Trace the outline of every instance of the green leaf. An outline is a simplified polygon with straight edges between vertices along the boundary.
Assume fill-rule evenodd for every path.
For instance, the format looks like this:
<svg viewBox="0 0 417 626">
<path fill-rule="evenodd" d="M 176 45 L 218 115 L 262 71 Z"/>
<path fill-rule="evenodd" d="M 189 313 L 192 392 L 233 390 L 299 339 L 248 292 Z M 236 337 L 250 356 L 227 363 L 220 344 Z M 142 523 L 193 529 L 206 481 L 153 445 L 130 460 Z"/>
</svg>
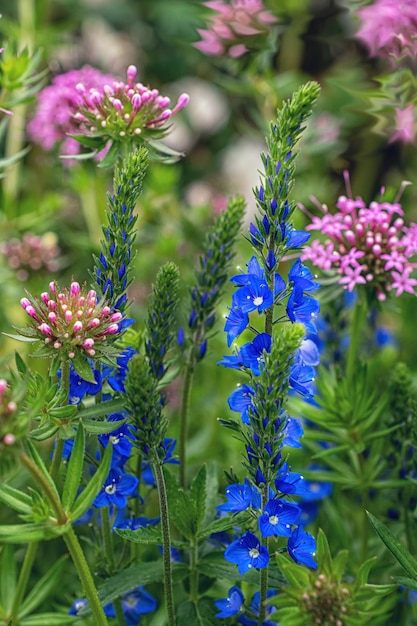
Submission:
<svg viewBox="0 0 417 626">
<path fill-rule="evenodd" d="M 41 457 L 35 447 L 29 439 L 24 444 L 29 455 L 34 462 L 42 473 L 56 495 L 58 500 L 60 499 L 55 483 L 51 477 Z"/>
<path fill-rule="evenodd" d="M 18 335 L 2 332 L 2 334 L 14 340 L 22 342 L 34 343 L 35 342 L 40 340 L 37 337 L 29 336 Z"/>
<path fill-rule="evenodd" d="M 201 527 L 205 515 L 206 507 L 207 485 L 207 469 L 205 463 L 193 480 L 190 489 L 190 498 L 194 505 L 195 519 L 195 532 L 197 533 Z"/>
<path fill-rule="evenodd" d="M 322 529 L 319 529 L 317 536 L 317 547 L 316 552 L 317 556 L 317 560 L 320 565 L 324 571 L 327 575 L 331 575 L 332 571 L 332 559 L 328 541 L 325 534 Z"/>
<path fill-rule="evenodd" d="M 243 576 L 239 574 L 238 569 L 235 565 L 229 564 L 224 558 L 224 551 L 219 552 L 213 552 L 202 557 L 197 564 L 196 569 L 201 573 L 211 578 L 233 582 L 241 580 L 255 585 L 259 585 L 259 572 L 253 569 L 246 572 Z M 268 567 L 268 580 L 269 588 L 274 589 L 278 589 L 285 585 L 286 581 L 279 567 L 273 563 Z"/>
<path fill-rule="evenodd" d="M 109 473 L 112 456 L 112 446 L 110 442 L 106 449 L 98 469 L 90 480 L 88 484 L 75 501 L 73 509 L 68 514 L 72 522 L 74 522 L 81 517 L 92 504 L 103 485 Z"/>
<path fill-rule="evenodd" d="M 216 517 L 217 510 L 219 485 L 218 476 L 218 469 L 216 463 L 211 463 L 208 467 L 206 489 L 206 507 L 205 516 L 202 523 L 202 527 L 203 529 L 209 526 Z"/>
<path fill-rule="evenodd" d="M 27 523 L 29 524 L 6 525 L 0 525 L 0 543 L 26 543 L 36 541 L 48 540 L 61 535 L 65 533 L 68 529 L 67 525 L 54 526 L 44 523 Z"/>
<path fill-rule="evenodd" d="M 246 513 L 236 515 L 218 519 L 213 522 L 198 533 L 197 537 L 199 541 L 207 537 L 213 533 L 227 531 L 231 529 L 235 526 L 243 525 L 249 518 Z"/>
<path fill-rule="evenodd" d="M 72 451 L 68 463 L 64 487 L 63 486 L 62 501 L 63 508 L 66 512 L 70 510 L 76 497 L 78 489 L 80 485 L 83 470 L 85 449 L 85 437 L 83 425 L 80 425 L 77 431 Z"/>
<path fill-rule="evenodd" d="M 141 527 L 135 530 L 127 529 L 122 529 L 114 528 L 114 532 L 126 540 L 135 543 L 162 544 L 162 536 L 160 528 L 156 528 L 152 526 L 145 527 Z"/>
<path fill-rule="evenodd" d="M 82 422 L 86 431 L 90 434 L 98 435 L 108 433 L 116 430 L 126 422 L 126 419 L 115 421 L 110 422 L 104 421 L 100 421 L 92 419 L 83 419 Z"/>
<path fill-rule="evenodd" d="M 66 406 L 54 407 L 48 410 L 48 414 L 52 417 L 56 419 L 70 419 L 74 417 L 77 412 L 77 407 L 74 405 L 64 405 Z"/>
<path fill-rule="evenodd" d="M 89 419 L 93 418 L 102 417 L 116 412 L 121 411 L 125 408 L 125 400 L 121 398 L 99 403 L 86 408 L 81 409 L 78 414 L 79 418 L 84 422 L 88 422 Z M 88 425 L 84 424 L 87 430 L 87 426 Z"/>
<path fill-rule="evenodd" d="M 355 577 L 355 584 L 359 587 L 366 585 L 367 583 L 370 571 L 375 563 L 377 559 L 376 557 L 372 557 L 363 563 L 359 568 Z"/>
<path fill-rule="evenodd" d="M 398 584 L 417 591 L 417 581 L 407 577 L 403 577 L 398 576 L 394 577 L 394 579 Z"/>
<path fill-rule="evenodd" d="M 292 562 L 290 562 L 286 556 L 282 554 L 277 554 L 277 561 L 280 568 L 283 574 L 287 580 L 290 585 L 297 588 L 304 588 L 308 587 L 309 583 L 309 571 L 305 568 L 299 566 Z"/>
<path fill-rule="evenodd" d="M 17 578 L 16 561 L 14 547 L 11 545 L 5 545 L 2 550 L 0 560 L 0 599 L 6 615 L 10 615 L 16 587 Z"/>
<path fill-rule="evenodd" d="M 218 620 L 215 616 L 216 611 L 213 598 L 203 597 L 199 599 L 197 605 L 193 602 L 189 601 L 184 602 L 179 606 L 177 615 L 179 624 L 185 624 L 188 626 L 218 626 Z"/>
<path fill-rule="evenodd" d="M 19 513 L 27 514 L 31 513 L 32 509 L 32 500 L 30 496 L 25 493 L 10 486 L 6 484 L 2 484 L 0 487 L 0 501 L 11 508 Z"/>
<path fill-rule="evenodd" d="M 411 578 L 417 578 L 417 562 L 400 542 L 386 526 L 370 513 L 366 511 L 369 520 L 374 529 L 386 546 Z"/>
<path fill-rule="evenodd" d="M 175 477 L 170 472 L 164 471 L 167 493 L 168 505 L 170 520 L 182 535 L 188 539 L 193 540 L 195 536 L 196 528 L 196 505 L 180 486 Z"/>
<path fill-rule="evenodd" d="M 103 138 L 104 137 L 100 136 L 77 134 L 68 134 L 68 136 L 74 139 L 83 145 L 90 148 L 94 148 L 99 151 L 103 146 Z M 71 156 L 69 154 L 68 158 Z"/>
<path fill-rule="evenodd" d="M 37 441 L 43 441 L 55 435 L 59 429 L 59 425 L 52 423 L 48 423 L 35 429 L 29 433 L 29 437 Z"/>
<path fill-rule="evenodd" d="M 27 373 L 28 369 L 23 359 L 19 353 L 15 351 L 15 361 L 17 370 L 21 375 L 25 375 Z"/>
<path fill-rule="evenodd" d="M 45 613 L 37 615 L 24 618 L 24 619 L 18 623 L 22 626 L 64 626 L 70 624 L 74 624 L 74 616 L 71 616 L 66 613 L 59 613 L 55 612 L 53 613 Z"/>
<path fill-rule="evenodd" d="M 46 600 L 51 593 L 61 582 L 61 575 L 67 562 L 67 558 L 65 555 L 55 562 L 45 575 L 40 578 L 26 596 L 19 610 L 19 619 L 20 619 L 32 613 Z"/>
<path fill-rule="evenodd" d="M 118 143 L 113 141 L 107 153 L 103 159 L 98 163 L 98 167 L 103 168 L 108 168 L 113 167 L 116 163 L 118 158 L 121 153 L 121 147 Z"/>
<path fill-rule="evenodd" d="M 87 359 L 83 357 L 79 354 L 75 353 L 74 357 L 71 359 L 71 363 L 74 368 L 79 376 L 88 382 L 92 383 L 96 383 L 95 377 L 91 367 Z"/>
</svg>

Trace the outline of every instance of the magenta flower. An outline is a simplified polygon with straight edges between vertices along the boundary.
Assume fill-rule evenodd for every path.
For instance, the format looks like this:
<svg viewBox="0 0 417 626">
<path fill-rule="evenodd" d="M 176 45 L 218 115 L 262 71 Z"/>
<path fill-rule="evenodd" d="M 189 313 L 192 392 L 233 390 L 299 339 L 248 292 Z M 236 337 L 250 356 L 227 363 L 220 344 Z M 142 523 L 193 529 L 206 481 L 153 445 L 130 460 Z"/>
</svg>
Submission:
<svg viewBox="0 0 417 626">
<path fill-rule="evenodd" d="M 416 266 L 412 259 L 417 252 L 417 224 L 406 226 L 402 217 L 403 211 L 399 202 L 371 202 L 368 208 L 360 197 L 356 199 L 340 196 L 337 202 L 337 213 L 331 214 L 325 206 L 321 207 L 324 213 L 324 218 L 314 218 L 305 230 L 319 230 L 326 238 L 323 242 L 316 240 L 304 249 L 301 259 L 311 261 L 315 266 L 327 271 L 334 270 L 339 274 L 338 283 L 351 292 L 359 285 L 369 286 L 381 301 L 385 300 L 388 294 L 394 290 L 397 297 L 405 291 L 417 295 L 414 288 L 417 284 L 417 280 L 410 275 Z"/>
<path fill-rule="evenodd" d="M 34 116 L 27 127 L 31 139 L 45 150 L 49 151 L 59 144 L 63 154 L 79 154 L 81 144 L 67 135 L 79 132 L 79 123 L 74 116 L 83 100 L 82 95 L 77 91 L 76 86 L 81 83 L 88 89 L 92 88 L 99 89 L 115 81 L 113 76 L 103 74 L 99 70 L 86 66 L 79 70 L 73 70 L 56 76 L 50 86 L 44 88 L 38 95 L 38 105 Z"/>
<path fill-rule="evenodd" d="M 392 142 L 396 141 L 400 141 L 404 143 L 413 143 L 415 140 L 415 129 L 414 106 L 411 102 L 404 109 L 398 108 L 395 109 L 395 132 L 390 141 Z"/>
<path fill-rule="evenodd" d="M 187 105 L 189 101 L 189 95 L 184 93 L 179 96 L 176 103 L 172 108 L 169 97 L 161 95 L 157 89 L 153 89 L 139 82 L 135 82 L 137 69 L 134 65 L 130 65 L 127 70 L 127 82 L 119 81 L 110 81 L 106 84 L 91 88 L 86 84 L 79 82 L 76 89 L 80 99 L 80 105 L 75 117 L 82 135 L 91 138 L 85 145 L 101 149 L 107 144 L 115 145 L 120 144 L 142 143 L 152 139 L 159 139 L 165 135 L 169 129 L 166 125 L 176 113 Z M 78 137 L 82 144 L 82 136 Z"/>
<path fill-rule="evenodd" d="M 205 54 L 217 56 L 225 54 L 233 58 L 238 58 L 247 52 L 255 43 L 255 37 L 264 36 L 270 32 L 269 25 L 277 20 L 264 6 L 261 0 L 231 0 L 230 4 L 220 0 L 214 0 L 203 3 L 217 13 L 209 19 L 208 29 L 197 29 L 202 39 L 193 45 Z"/>
<path fill-rule="evenodd" d="M 86 285 L 80 287 L 79 283 L 73 281 L 68 289 L 60 289 L 56 281 L 49 283 L 49 292 L 42 292 L 40 299 L 29 295 L 21 299 L 21 305 L 31 319 L 30 327 L 25 329 L 17 329 L 20 334 L 42 342 L 42 347 L 36 354 L 40 356 L 54 356 L 59 354 L 61 359 L 70 359 L 74 367 L 82 378 L 88 379 L 90 367 L 86 370 L 83 364 L 87 364 L 88 357 L 104 357 L 109 356 L 109 346 L 121 333 L 122 312 L 111 310 L 104 300 L 99 301 L 97 294 L 93 289 L 88 290 Z M 92 382 L 96 381 L 91 371 Z"/>
<path fill-rule="evenodd" d="M 361 27 L 356 36 L 367 46 L 371 57 L 392 55 L 395 59 L 405 56 L 415 57 L 417 53 L 417 13 L 415 0 L 376 0 L 374 3 L 359 10 L 358 15 L 361 21 Z"/>
</svg>

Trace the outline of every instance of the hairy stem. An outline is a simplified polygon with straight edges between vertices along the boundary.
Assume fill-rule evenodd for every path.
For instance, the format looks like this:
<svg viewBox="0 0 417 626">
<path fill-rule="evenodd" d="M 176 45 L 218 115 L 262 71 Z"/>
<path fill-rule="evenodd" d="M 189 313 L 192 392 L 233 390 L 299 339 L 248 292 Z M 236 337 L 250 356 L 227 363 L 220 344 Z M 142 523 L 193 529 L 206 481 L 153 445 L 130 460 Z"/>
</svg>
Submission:
<svg viewBox="0 0 417 626">
<path fill-rule="evenodd" d="M 182 393 L 182 401 L 180 419 L 179 455 L 180 467 L 180 486 L 184 489 L 186 480 L 186 443 L 188 428 L 188 418 L 190 406 L 191 390 L 194 373 L 191 363 L 187 363 Z"/>
<path fill-rule="evenodd" d="M 11 609 L 11 619 L 12 624 L 18 624 L 18 617 L 20 606 L 24 598 L 29 580 L 32 569 L 38 549 L 39 543 L 37 542 L 33 542 L 28 544 L 28 545 L 20 572 L 15 592 Z"/>
<path fill-rule="evenodd" d="M 171 546 L 171 542 L 167 499 L 166 486 L 161 463 L 157 460 L 152 462 L 152 464 L 156 480 L 159 498 L 161 522 L 163 545 L 164 588 L 168 622 L 168 626 L 175 626 L 176 624 L 174 605 L 172 577 Z"/>
</svg>

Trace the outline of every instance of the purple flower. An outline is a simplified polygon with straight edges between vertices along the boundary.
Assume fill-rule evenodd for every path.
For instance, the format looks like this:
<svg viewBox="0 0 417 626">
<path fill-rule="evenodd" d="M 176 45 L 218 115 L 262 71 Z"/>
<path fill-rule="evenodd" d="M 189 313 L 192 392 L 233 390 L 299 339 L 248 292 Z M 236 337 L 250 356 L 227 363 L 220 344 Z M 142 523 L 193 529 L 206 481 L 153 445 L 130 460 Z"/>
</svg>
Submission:
<svg viewBox="0 0 417 626">
<path fill-rule="evenodd" d="M 228 401 L 229 406 L 232 411 L 240 412 L 243 423 L 249 424 L 250 422 L 248 413 L 248 409 L 252 406 L 252 410 L 255 410 L 252 403 L 252 400 L 255 394 L 255 391 L 250 385 L 242 384 L 229 396 Z"/>
<path fill-rule="evenodd" d="M 281 500 L 272 499 L 268 501 L 263 512 L 258 521 L 260 530 L 263 537 L 276 536 L 290 536 L 292 531 L 291 525 L 296 524 L 300 515 L 300 509 L 296 504 Z"/>
<path fill-rule="evenodd" d="M 224 555 L 226 560 L 237 565 L 239 573 L 243 574 L 253 567 L 258 568 L 262 568 L 267 567 L 269 560 L 269 556 L 267 548 L 261 545 L 260 541 L 254 534 L 249 531 L 247 531 L 241 538 L 231 543 L 226 550 Z"/>
<path fill-rule="evenodd" d="M 315 569 L 317 568 L 317 564 L 314 559 L 316 544 L 315 538 L 311 534 L 304 531 L 302 526 L 298 526 L 293 532 L 289 539 L 287 545 L 289 554 L 295 562 Z"/>
<path fill-rule="evenodd" d="M 305 481 L 302 475 L 295 472 L 291 472 L 287 462 L 284 462 L 279 471 L 275 480 L 275 486 L 277 490 L 288 495 L 290 494 L 300 496 L 304 496 L 306 489 Z"/>
</svg>

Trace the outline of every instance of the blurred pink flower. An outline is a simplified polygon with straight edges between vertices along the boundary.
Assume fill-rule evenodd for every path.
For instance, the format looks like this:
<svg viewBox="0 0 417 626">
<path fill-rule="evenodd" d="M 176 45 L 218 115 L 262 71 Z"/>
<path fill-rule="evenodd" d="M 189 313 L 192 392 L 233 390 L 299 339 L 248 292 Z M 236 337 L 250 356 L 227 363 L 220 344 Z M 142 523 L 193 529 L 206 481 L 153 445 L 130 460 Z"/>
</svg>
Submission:
<svg viewBox="0 0 417 626">
<path fill-rule="evenodd" d="M 216 15 L 210 18 L 207 29 L 197 29 L 202 39 L 192 45 L 207 55 L 219 56 L 225 54 L 233 58 L 238 58 L 247 52 L 255 36 L 268 34 L 269 30 L 269 24 L 277 22 L 276 18 L 265 8 L 261 0 L 231 0 L 230 4 L 220 0 L 214 0 L 203 3 L 209 8 L 215 11 Z"/>
<path fill-rule="evenodd" d="M 361 27 L 356 35 L 368 48 L 371 56 L 383 56 L 392 55 L 397 58 L 405 55 L 415 57 L 417 53 L 417 7 L 416 0 L 378 0 L 374 3 L 359 10 L 358 15 L 362 23 Z"/>
<path fill-rule="evenodd" d="M 414 107 L 412 103 L 402 109 L 398 108 L 395 111 L 395 134 L 391 137 L 391 142 L 398 141 L 406 143 L 413 143 L 415 139 L 414 109 Z"/>
<path fill-rule="evenodd" d="M 81 147 L 78 142 L 67 135 L 79 133 L 79 123 L 74 116 L 83 100 L 82 94 L 75 87 L 80 83 L 84 84 L 87 89 L 93 88 L 100 89 L 105 85 L 114 82 L 115 78 L 89 66 L 85 66 L 81 69 L 71 71 L 58 75 L 53 79 L 52 84 L 41 91 L 38 96 L 38 105 L 34 116 L 28 126 L 28 131 L 32 140 L 42 146 L 43 150 L 50 150 L 58 144 L 62 144 L 61 149 L 62 154 L 78 154 Z"/>
</svg>

